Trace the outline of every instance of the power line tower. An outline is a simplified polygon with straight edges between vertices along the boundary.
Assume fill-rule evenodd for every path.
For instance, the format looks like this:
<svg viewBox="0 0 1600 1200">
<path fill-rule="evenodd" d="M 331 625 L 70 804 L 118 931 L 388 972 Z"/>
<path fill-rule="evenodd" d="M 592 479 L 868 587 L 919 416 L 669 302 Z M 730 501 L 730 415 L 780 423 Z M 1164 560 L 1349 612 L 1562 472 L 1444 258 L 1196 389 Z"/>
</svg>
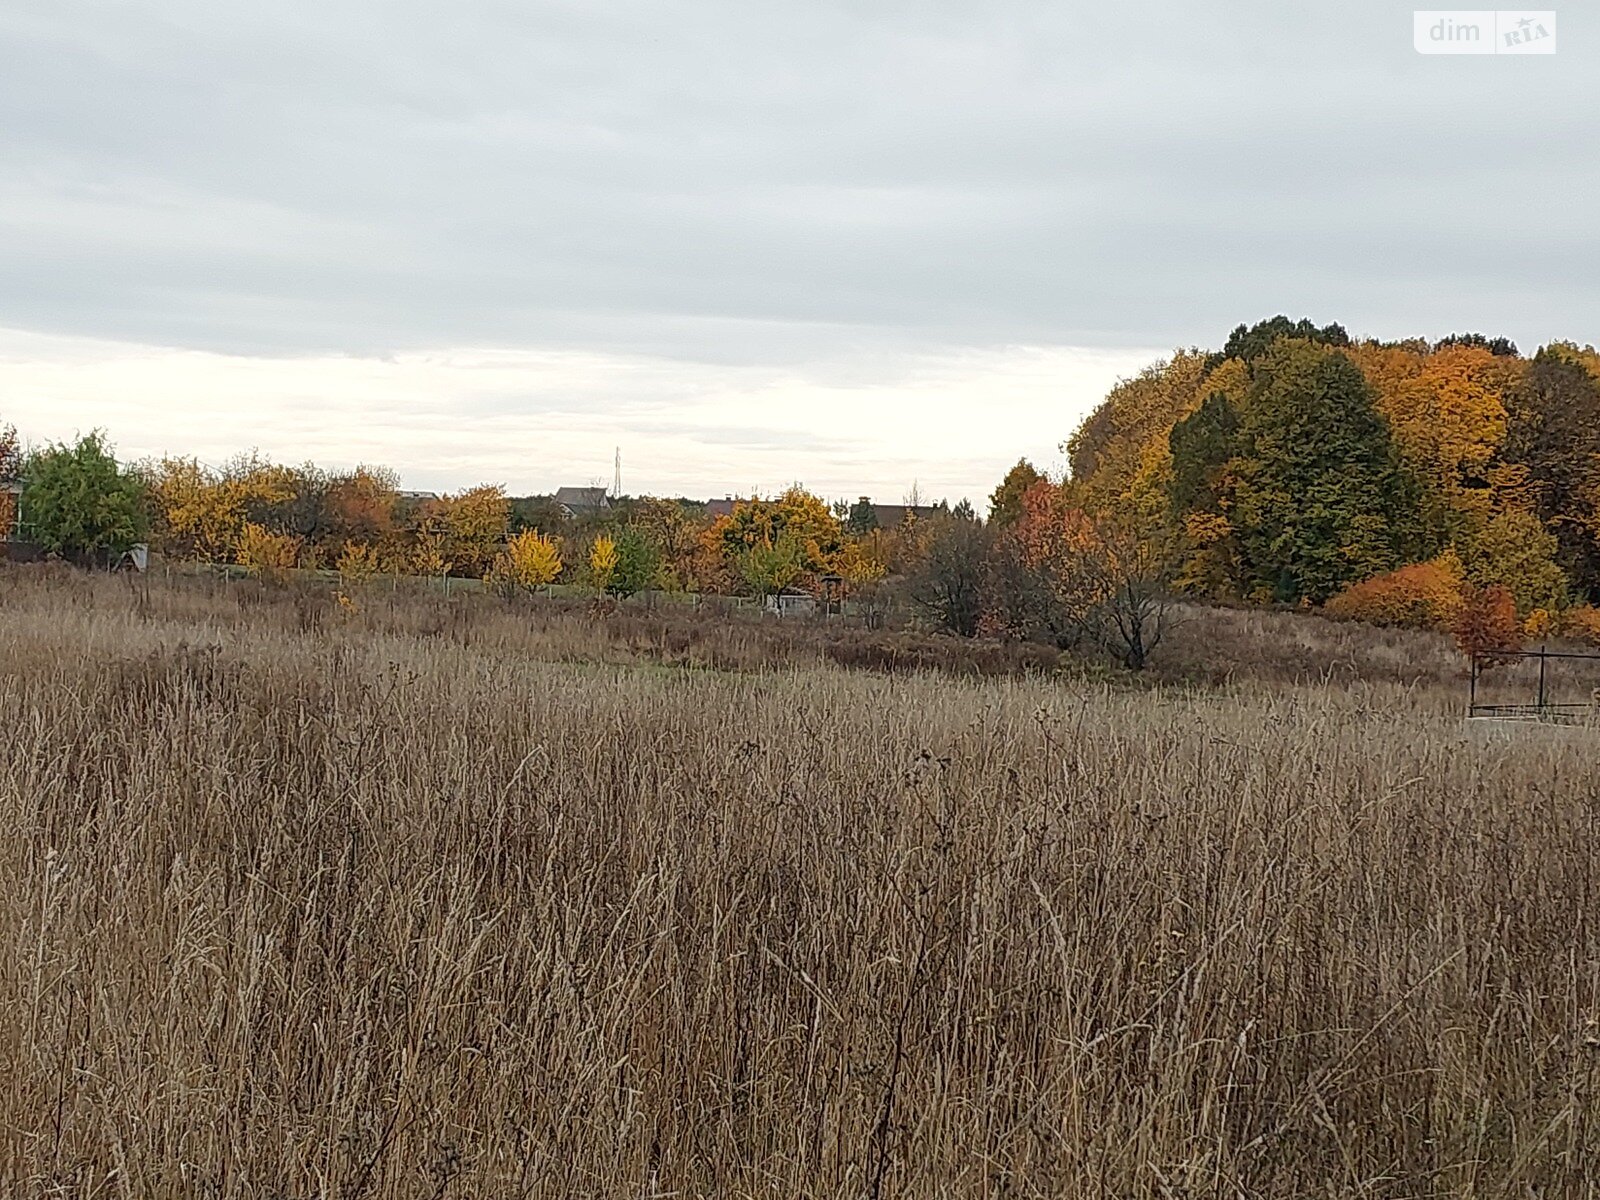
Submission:
<svg viewBox="0 0 1600 1200">
<path fill-rule="evenodd" d="M 612 488 L 612 499 L 620 498 L 622 494 L 622 460 L 620 447 L 616 447 L 615 458 L 614 478 Z"/>
</svg>

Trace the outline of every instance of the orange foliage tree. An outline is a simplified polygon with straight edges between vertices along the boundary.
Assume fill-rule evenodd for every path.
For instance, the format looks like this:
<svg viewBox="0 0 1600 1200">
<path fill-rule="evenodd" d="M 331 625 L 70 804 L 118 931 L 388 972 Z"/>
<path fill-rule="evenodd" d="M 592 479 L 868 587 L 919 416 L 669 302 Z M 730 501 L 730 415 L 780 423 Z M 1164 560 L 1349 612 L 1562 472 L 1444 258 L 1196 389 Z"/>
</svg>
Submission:
<svg viewBox="0 0 1600 1200">
<path fill-rule="evenodd" d="M 1437 559 L 1408 566 L 1352 585 L 1330 599 L 1323 609 L 1329 616 L 1380 625 L 1425 629 L 1448 630 L 1452 628 L 1463 607 L 1464 568 L 1456 554 L 1448 551 Z"/>
<path fill-rule="evenodd" d="M 397 475 L 387 469 L 364 467 L 329 478 L 325 494 L 327 557 L 335 561 L 342 557 L 347 546 L 354 544 L 370 547 L 379 558 L 393 560 L 398 549 L 397 542 L 396 512 L 399 500 Z"/>
<path fill-rule="evenodd" d="M 1112 654 L 1129 670 L 1142 670 L 1167 631 L 1169 561 L 1163 540 L 1155 531 L 1139 526 L 1133 513 L 1090 514 L 1076 504 L 1068 489 L 1041 481 L 1023 496 L 1023 516 L 1011 529 L 1022 567 L 1033 577 L 1032 591 L 1048 604 L 1046 624 L 1071 628 Z"/>
</svg>

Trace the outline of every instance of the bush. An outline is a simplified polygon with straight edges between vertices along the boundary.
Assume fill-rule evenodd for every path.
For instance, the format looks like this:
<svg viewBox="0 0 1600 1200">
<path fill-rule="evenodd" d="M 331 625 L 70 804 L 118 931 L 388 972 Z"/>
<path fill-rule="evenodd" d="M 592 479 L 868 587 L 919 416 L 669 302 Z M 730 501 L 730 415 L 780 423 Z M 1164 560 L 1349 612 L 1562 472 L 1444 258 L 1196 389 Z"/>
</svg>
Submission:
<svg viewBox="0 0 1600 1200">
<path fill-rule="evenodd" d="M 1463 572 L 1459 560 L 1448 552 L 1436 559 L 1412 565 L 1354 584 L 1330 599 L 1323 609 L 1328 616 L 1384 626 L 1442 630 L 1449 630 L 1462 608 Z"/>
<path fill-rule="evenodd" d="M 1567 636 L 1591 645 L 1600 646 L 1600 608 L 1586 605 L 1571 609 L 1564 615 L 1560 630 Z"/>
</svg>

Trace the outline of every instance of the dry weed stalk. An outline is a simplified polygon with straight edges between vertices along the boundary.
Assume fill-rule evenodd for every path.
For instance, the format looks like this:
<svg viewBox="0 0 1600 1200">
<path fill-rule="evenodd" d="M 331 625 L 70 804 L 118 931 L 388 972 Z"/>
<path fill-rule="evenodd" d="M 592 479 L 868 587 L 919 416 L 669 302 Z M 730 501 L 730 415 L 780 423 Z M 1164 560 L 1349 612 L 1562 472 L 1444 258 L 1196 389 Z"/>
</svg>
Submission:
<svg viewBox="0 0 1600 1200">
<path fill-rule="evenodd" d="M 68 1197 L 965 1196 L 1582 1196 L 1598 1173 L 1600 766 L 1592 730 L 1471 741 L 1441 695 L 1386 686 L 1127 691 L 1038 679 L 864 674 L 818 664 L 741 673 L 610 663 L 620 644 L 577 616 L 541 630 L 498 607 L 375 598 L 347 621 L 317 620 L 293 598 L 198 583 L 133 591 L 112 581 L 15 572 L 1 576 L 0 692 L 10 724 L 0 755 L 0 938 L 0 1195 Z"/>
</svg>

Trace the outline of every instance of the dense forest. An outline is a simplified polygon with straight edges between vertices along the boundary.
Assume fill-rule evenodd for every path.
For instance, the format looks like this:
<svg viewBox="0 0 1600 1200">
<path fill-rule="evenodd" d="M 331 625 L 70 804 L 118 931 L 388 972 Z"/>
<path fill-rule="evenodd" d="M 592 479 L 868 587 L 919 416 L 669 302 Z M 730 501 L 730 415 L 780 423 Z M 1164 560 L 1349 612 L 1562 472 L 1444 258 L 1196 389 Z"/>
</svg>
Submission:
<svg viewBox="0 0 1600 1200">
<path fill-rule="evenodd" d="M 1066 443 L 1074 501 L 1086 510 L 1111 514 L 1166 542 L 1174 589 L 1216 600 L 1325 604 L 1360 615 L 1389 592 L 1409 594 L 1419 585 L 1505 586 L 1522 616 L 1557 613 L 1600 596 L 1600 353 L 1558 341 L 1525 358 L 1511 341 L 1474 334 L 1390 342 L 1353 340 L 1341 326 L 1278 318 L 1235 329 L 1219 352 L 1182 351 L 1118 385 Z"/>
</svg>

